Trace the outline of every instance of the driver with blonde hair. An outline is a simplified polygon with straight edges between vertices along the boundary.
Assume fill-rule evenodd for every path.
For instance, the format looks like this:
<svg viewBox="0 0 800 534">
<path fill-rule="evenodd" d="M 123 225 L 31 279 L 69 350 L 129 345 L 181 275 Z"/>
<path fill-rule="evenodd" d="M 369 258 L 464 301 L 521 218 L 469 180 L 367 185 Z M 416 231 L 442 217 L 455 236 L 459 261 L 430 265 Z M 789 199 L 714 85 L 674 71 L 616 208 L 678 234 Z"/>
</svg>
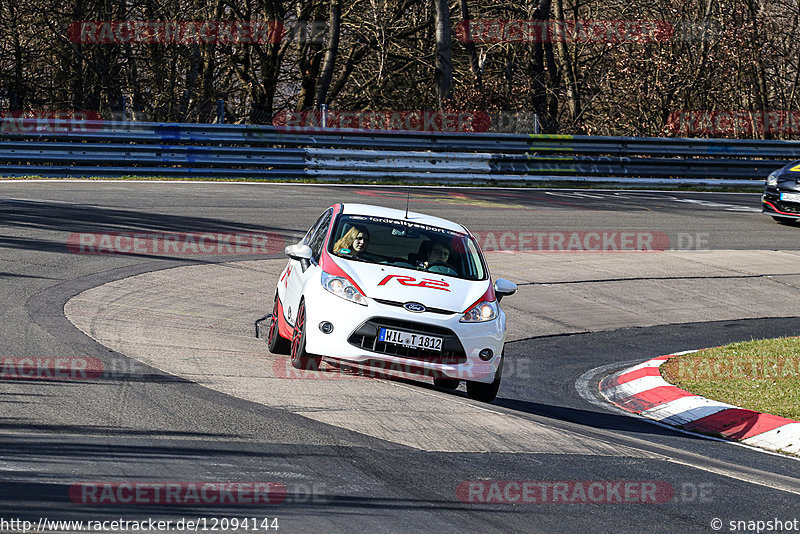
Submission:
<svg viewBox="0 0 800 534">
<path fill-rule="evenodd" d="M 347 257 L 358 258 L 364 251 L 369 239 L 368 231 L 364 227 L 354 225 L 335 243 L 333 249 L 334 253 Z"/>
</svg>

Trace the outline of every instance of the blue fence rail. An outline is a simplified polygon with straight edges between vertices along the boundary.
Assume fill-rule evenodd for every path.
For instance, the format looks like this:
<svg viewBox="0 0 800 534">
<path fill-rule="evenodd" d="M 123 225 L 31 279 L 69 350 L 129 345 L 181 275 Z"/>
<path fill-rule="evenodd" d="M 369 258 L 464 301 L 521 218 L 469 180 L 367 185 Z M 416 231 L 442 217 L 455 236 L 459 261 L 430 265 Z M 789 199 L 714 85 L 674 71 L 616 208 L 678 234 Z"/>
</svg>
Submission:
<svg viewBox="0 0 800 534">
<path fill-rule="evenodd" d="M 800 141 L 777 141 L 462 133 L 389 132 L 346 130 L 305 130 L 253 125 L 80 122 L 57 124 L 52 120 L 21 119 L 17 125 L 4 122 L 0 134 L 0 176 L 90 177 L 150 176 L 270 179 L 386 179 L 433 182 L 602 182 L 652 184 L 761 186 L 768 173 L 794 160 L 800 160 Z"/>
</svg>

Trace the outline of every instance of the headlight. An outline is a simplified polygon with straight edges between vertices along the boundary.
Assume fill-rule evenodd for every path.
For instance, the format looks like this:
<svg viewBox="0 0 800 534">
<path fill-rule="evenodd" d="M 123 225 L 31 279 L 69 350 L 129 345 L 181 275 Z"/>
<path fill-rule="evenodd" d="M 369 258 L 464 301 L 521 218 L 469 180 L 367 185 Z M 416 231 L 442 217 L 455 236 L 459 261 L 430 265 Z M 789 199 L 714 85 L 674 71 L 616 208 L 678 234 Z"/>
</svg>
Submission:
<svg viewBox="0 0 800 534">
<path fill-rule="evenodd" d="M 779 171 L 773 171 L 768 177 L 766 182 L 767 186 L 777 187 L 778 178 L 777 175 Z"/>
<path fill-rule="evenodd" d="M 367 304 L 364 296 L 345 278 L 331 275 L 323 271 L 321 277 L 321 281 L 323 288 L 337 296 L 349 301 L 366 306 Z"/>
<path fill-rule="evenodd" d="M 466 312 L 460 320 L 460 322 L 484 322 L 494 320 L 498 315 L 497 302 L 482 301 Z"/>
</svg>

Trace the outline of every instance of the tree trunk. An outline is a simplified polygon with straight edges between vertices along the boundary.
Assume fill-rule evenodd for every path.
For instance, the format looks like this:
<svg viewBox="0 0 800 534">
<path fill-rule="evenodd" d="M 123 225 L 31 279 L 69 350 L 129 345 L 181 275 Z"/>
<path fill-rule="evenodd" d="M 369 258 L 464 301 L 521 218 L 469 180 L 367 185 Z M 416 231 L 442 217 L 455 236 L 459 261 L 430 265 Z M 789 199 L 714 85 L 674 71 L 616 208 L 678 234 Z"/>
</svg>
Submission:
<svg viewBox="0 0 800 534">
<path fill-rule="evenodd" d="M 761 133 L 762 139 L 771 139 L 775 137 L 774 132 L 770 131 L 766 117 L 769 110 L 769 105 L 770 97 L 767 82 L 767 75 L 764 61 L 759 61 L 758 52 L 761 47 L 766 40 L 763 35 L 759 20 L 760 5 L 752 0 L 748 0 L 747 5 L 748 11 L 752 21 L 756 41 L 753 45 L 753 69 L 754 80 L 751 82 L 755 92 L 756 103 L 763 118 L 762 124 L 764 129 Z M 757 133 L 754 137 L 758 137 Z"/>
<path fill-rule="evenodd" d="M 566 37 L 563 27 L 559 26 L 559 35 L 555 36 L 557 48 L 559 53 L 560 68 L 565 85 L 570 122 L 575 123 L 581 113 L 581 106 L 580 95 L 568 47 L 565 41 Z M 561 24 L 565 21 L 563 11 L 563 0 L 554 0 L 554 13 L 557 24 Z"/>
<path fill-rule="evenodd" d="M 477 88 L 482 89 L 483 87 L 482 71 L 480 65 L 475 44 L 471 37 L 469 26 L 471 19 L 467 0 L 460 0 L 461 14 L 465 40 L 465 46 L 469 57 L 471 70 L 475 78 L 475 84 Z"/>
<path fill-rule="evenodd" d="M 450 16 L 449 8 L 447 0 L 433 0 L 435 11 L 436 44 L 435 48 L 436 60 L 435 78 L 439 103 L 440 108 L 444 107 L 452 98 L 453 69 L 452 62 L 452 48 Z"/>
<path fill-rule="evenodd" d="M 341 0 L 330 0 L 329 27 L 330 32 L 328 44 L 323 62 L 322 71 L 318 84 L 315 101 L 317 106 L 328 103 L 327 95 L 333 76 L 334 69 L 338 53 L 340 33 L 341 7 Z"/>
<path fill-rule="evenodd" d="M 302 44 L 299 63 L 300 77 L 300 91 L 297 102 L 296 110 L 300 111 L 313 109 L 322 61 L 322 46 L 318 41 L 323 35 L 318 31 L 319 23 L 323 21 L 322 14 L 322 3 L 298 6 L 298 21 L 309 25 L 305 34 L 308 40 Z"/>
<path fill-rule="evenodd" d="M 200 68 L 200 64 L 202 60 L 199 45 L 195 44 L 193 48 L 189 70 L 186 77 L 186 85 L 181 100 L 179 114 L 180 112 L 181 122 L 188 122 L 189 108 L 191 99 L 195 91 L 195 85 L 199 75 Z"/>
<path fill-rule="evenodd" d="M 531 109 L 538 115 L 545 130 L 550 130 L 554 125 L 554 118 L 549 115 L 548 88 L 548 82 L 546 68 L 545 47 L 552 47 L 545 37 L 530 44 L 530 52 L 528 66 L 528 74 L 531 81 L 530 102 Z M 531 20 L 541 21 L 543 29 L 547 27 L 546 23 L 549 19 L 551 7 L 551 0 L 540 0 L 529 5 L 528 16 Z"/>
</svg>

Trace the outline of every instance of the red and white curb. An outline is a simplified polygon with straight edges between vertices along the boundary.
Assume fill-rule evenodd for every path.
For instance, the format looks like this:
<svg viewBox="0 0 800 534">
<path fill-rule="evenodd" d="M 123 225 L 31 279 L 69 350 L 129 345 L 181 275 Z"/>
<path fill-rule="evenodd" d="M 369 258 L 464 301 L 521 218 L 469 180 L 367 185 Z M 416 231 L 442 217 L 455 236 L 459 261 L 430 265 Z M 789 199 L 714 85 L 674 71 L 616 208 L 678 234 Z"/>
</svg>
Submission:
<svg viewBox="0 0 800 534">
<path fill-rule="evenodd" d="M 660 374 L 659 367 L 672 357 L 698 351 L 687 351 L 654 358 L 643 363 L 623 370 L 604 378 L 599 384 L 600 393 L 613 404 L 625 410 L 665 424 L 678 427 L 688 431 L 716 436 L 769 450 L 800 454 L 800 422 L 785 418 L 740 408 L 732 405 L 707 399 L 681 389 L 665 381 Z"/>
</svg>

